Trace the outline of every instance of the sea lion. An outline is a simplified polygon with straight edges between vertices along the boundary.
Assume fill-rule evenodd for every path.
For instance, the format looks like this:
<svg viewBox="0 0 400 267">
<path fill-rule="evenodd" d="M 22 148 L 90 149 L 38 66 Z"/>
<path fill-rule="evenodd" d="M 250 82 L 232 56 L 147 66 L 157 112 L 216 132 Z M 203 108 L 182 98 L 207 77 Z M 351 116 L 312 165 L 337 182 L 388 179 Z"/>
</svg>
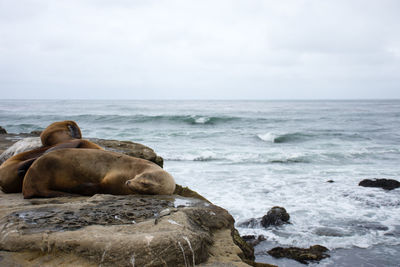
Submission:
<svg viewBox="0 0 400 267">
<path fill-rule="evenodd" d="M 77 148 L 104 149 L 97 145 L 87 140 L 81 139 L 81 133 L 77 124 L 73 121 L 62 121 L 50 124 L 41 134 L 41 139 L 43 146 L 35 149 L 18 154 L 8 159 L 2 164 L 0 166 L 0 189 L 6 193 L 17 193 L 22 191 L 22 183 L 26 172 L 33 162 L 43 154 L 56 150 L 66 148 Z"/>
<path fill-rule="evenodd" d="M 67 196 L 72 194 L 87 195 L 93 195 L 98 193 L 119 195 L 136 194 L 162 194 L 169 195 L 173 193 L 175 189 L 175 183 L 173 177 L 155 163 L 145 160 L 110 151 L 87 149 L 63 149 L 50 152 L 37 159 L 30 167 L 25 176 L 22 190 L 24 198 L 43 197 L 52 197 Z"/>
<path fill-rule="evenodd" d="M 81 139 L 72 140 L 50 147 L 42 147 L 32 150 L 20 153 L 10 158 L 3 163 L 0 167 L 0 189 L 5 193 L 18 193 L 22 191 L 22 185 L 24 177 L 28 169 L 32 164 L 35 160 L 44 154 L 56 150 L 67 148 L 76 148 L 97 149 L 104 150 L 101 147 L 87 140 Z"/>
<path fill-rule="evenodd" d="M 22 182 L 25 174 L 30 165 L 32 164 L 35 159 L 42 155 L 45 151 L 49 149 L 48 147 L 40 147 L 32 150 L 20 153 L 6 160 L 0 167 L 0 189 L 5 193 L 17 193 L 22 191 Z"/>
<path fill-rule="evenodd" d="M 51 124 L 42 132 L 40 136 L 43 146 L 51 146 L 67 141 L 75 139 L 81 139 L 82 137 L 80 129 L 76 122 L 67 120 L 65 121 L 55 122 Z"/>
</svg>

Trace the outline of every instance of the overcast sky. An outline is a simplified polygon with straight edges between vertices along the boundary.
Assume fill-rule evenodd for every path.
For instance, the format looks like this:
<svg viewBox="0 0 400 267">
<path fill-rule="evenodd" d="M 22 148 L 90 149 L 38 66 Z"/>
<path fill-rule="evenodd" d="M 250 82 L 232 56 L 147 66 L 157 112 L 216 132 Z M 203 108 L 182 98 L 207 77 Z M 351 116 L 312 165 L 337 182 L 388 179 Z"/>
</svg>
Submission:
<svg viewBox="0 0 400 267">
<path fill-rule="evenodd" d="M 400 0 L 243 0 L 168 0 L 164 1 L 150 0 L 0 0 L 0 98 L 77 99 L 261 99 L 317 99 L 400 98 Z"/>
</svg>

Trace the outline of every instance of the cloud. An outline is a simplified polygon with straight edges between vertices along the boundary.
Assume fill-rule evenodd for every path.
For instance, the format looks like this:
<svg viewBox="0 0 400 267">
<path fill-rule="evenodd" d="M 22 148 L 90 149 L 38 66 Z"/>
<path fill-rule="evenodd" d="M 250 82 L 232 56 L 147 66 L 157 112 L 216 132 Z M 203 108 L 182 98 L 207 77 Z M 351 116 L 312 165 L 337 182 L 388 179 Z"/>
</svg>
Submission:
<svg viewBox="0 0 400 267">
<path fill-rule="evenodd" d="M 93 0 L 49 1 L 10 1 L 0 0 L 0 86 L 3 98 L 154 98 L 158 99 L 203 98 L 255 99 L 288 98 L 400 98 L 400 36 L 398 12 L 400 5 L 398 1 L 260 1 L 184 1 L 180 0 L 160 1 L 97 1 Z"/>
</svg>

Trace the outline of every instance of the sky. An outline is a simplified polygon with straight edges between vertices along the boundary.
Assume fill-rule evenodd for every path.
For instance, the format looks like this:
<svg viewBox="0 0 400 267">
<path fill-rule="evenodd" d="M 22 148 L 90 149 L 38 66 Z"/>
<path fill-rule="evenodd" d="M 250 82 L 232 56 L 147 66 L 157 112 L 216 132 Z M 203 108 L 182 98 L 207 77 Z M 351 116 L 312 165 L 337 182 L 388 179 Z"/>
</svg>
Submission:
<svg viewBox="0 0 400 267">
<path fill-rule="evenodd" d="M 400 1 L 394 0 L 159 0 L 0 0 L 0 99 L 254 99 L 400 99 Z"/>
</svg>

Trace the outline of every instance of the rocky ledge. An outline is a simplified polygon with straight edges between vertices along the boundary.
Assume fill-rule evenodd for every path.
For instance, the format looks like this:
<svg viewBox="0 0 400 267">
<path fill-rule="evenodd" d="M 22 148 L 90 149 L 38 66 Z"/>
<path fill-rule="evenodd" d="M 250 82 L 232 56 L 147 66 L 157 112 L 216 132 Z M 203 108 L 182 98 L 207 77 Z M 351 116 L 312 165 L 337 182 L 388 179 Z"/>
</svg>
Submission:
<svg viewBox="0 0 400 267">
<path fill-rule="evenodd" d="M 0 266 L 195 266 L 274 266 L 267 264 L 254 262 L 254 249 L 242 240 L 234 226 L 234 219 L 226 210 L 211 203 L 205 198 L 188 188 L 177 185 L 173 196 L 149 196 L 139 195 L 119 196 L 99 194 L 91 197 L 70 197 L 45 199 L 23 199 L 22 194 L 5 194 L 0 191 Z M 91 139 L 106 149 L 150 160 L 162 166 L 164 161 L 152 149 L 140 144 L 126 141 Z M 17 141 L 27 137 L 34 138 L 28 141 L 30 145 L 35 145 L 35 139 L 40 133 L 28 134 L 0 134 L 0 152 L 5 151 Z M 3 153 L 4 160 L 12 155 Z M 26 143 L 19 147 L 26 147 Z"/>
<path fill-rule="evenodd" d="M 74 266 L 187 266 L 214 264 L 231 264 L 231 266 L 247 266 L 240 257 L 244 258 L 243 252 L 234 242 L 234 221 L 231 215 L 225 210 L 202 200 L 175 195 L 171 196 L 149 196 L 131 195 L 127 196 L 97 195 L 90 197 L 77 197 L 24 200 L 20 194 L 0 194 L 0 266 L 53 266 L 57 265 Z"/>
</svg>

